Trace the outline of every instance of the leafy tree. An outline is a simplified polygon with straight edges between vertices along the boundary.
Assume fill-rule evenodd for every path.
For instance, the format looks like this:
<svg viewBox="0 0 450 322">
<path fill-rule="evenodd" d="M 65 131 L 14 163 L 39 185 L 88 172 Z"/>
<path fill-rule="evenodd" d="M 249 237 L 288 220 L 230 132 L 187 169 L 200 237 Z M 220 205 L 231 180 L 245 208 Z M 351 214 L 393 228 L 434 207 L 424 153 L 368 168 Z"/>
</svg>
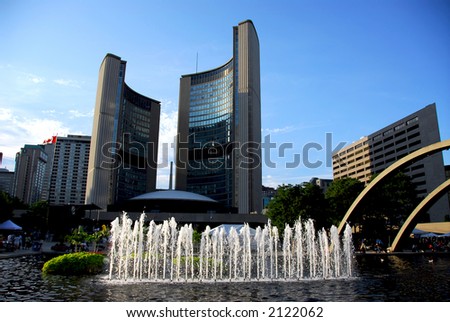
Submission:
<svg viewBox="0 0 450 322">
<path fill-rule="evenodd" d="M 1 223 L 11 218 L 12 218 L 13 212 L 14 209 L 13 200 L 9 194 L 3 191 L 0 191 L 0 223 Z"/>
<path fill-rule="evenodd" d="M 296 220 L 300 219 L 304 221 L 310 218 L 316 221 L 316 227 L 325 227 L 329 224 L 327 212 L 328 208 L 323 193 L 319 187 L 310 183 L 302 183 L 304 184 L 290 185 L 282 185 L 277 188 L 277 193 L 268 206 L 268 216 L 271 221 L 272 225 L 276 226 L 281 233 L 284 231 L 286 224 L 293 225 Z"/>
<path fill-rule="evenodd" d="M 322 190 L 319 186 L 311 183 L 303 183 L 301 191 L 300 212 L 299 212 L 301 220 L 304 221 L 308 219 L 313 219 L 315 224 L 316 229 L 328 228 L 333 224 L 330 220 L 329 213 L 329 208 Z"/>
<path fill-rule="evenodd" d="M 93 251 L 96 252 L 98 251 L 98 245 L 104 238 L 108 238 L 110 234 L 110 230 L 105 226 L 107 225 L 102 225 L 101 229 L 92 233 L 93 234 L 88 235 L 87 240 L 87 241 L 92 242 L 93 242 Z"/>
<path fill-rule="evenodd" d="M 373 189 L 366 197 L 362 204 L 362 208 L 360 212 L 359 219 L 365 237 L 373 240 L 378 239 L 384 239 L 385 242 L 394 237 L 396 233 L 401 226 L 420 201 L 417 195 L 416 188 L 409 177 L 402 172 L 399 172 L 394 175 L 387 178 Z"/>
<path fill-rule="evenodd" d="M 298 185 L 290 185 L 282 185 L 277 188 L 277 192 L 268 205 L 268 209 L 267 216 L 271 221 L 272 225 L 276 226 L 281 233 L 283 232 L 286 224 L 291 224 L 295 222 L 299 217 L 300 201 L 300 191 L 301 187 Z"/>
<path fill-rule="evenodd" d="M 66 241 L 75 246 L 75 251 L 76 252 L 78 251 L 78 247 L 83 243 L 91 239 L 90 235 L 84 231 L 83 227 L 79 225 L 79 227 L 73 230 L 71 235 L 67 235 L 66 237 Z"/>
<path fill-rule="evenodd" d="M 327 201 L 330 208 L 329 219 L 332 223 L 337 226 L 343 218 L 350 207 L 354 201 L 358 196 L 364 188 L 364 183 L 354 178 L 347 177 L 345 178 L 337 179 L 332 182 L 325 193 L 325 197 Z"/>
<path fill-rule="evenodd" d="M 47 229 L 48 223 L 48 216 L 49 206 L 48 201 L 37 201 L 30 206 L 26 214 L 23 215 L 23 219 L 24 225 L 26 229 L 37 229 L 43 231 Z"/>
</svg>

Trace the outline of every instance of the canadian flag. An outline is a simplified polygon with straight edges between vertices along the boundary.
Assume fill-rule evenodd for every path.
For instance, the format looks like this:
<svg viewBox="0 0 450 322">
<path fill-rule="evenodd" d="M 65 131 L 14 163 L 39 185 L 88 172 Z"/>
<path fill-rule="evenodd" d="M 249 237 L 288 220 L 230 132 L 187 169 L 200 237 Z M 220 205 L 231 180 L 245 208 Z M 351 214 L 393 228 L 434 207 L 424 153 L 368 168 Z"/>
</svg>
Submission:
<svg viewBox="0 0 450 322">
<path fill-rule="evenodd" d="M 43 144 L 55 144 L 57 140 L 57 136 L 52 136 L 52 137 L 43 141 Z"/>
</svg>

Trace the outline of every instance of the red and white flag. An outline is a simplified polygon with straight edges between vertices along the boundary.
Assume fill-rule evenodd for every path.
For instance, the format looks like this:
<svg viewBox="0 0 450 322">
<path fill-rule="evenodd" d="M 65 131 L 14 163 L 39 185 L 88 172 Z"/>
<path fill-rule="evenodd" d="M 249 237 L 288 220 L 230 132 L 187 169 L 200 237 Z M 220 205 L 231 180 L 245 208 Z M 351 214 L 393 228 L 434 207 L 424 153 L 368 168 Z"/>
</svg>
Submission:
<svg viewBox="0 0 450 322">
<path fill-rule="evenodd" d="M 57 140 L 57 136 L 52 136 L 52 137 L 43 141 L 43 144 L 55 144 Z"/>
</svg>

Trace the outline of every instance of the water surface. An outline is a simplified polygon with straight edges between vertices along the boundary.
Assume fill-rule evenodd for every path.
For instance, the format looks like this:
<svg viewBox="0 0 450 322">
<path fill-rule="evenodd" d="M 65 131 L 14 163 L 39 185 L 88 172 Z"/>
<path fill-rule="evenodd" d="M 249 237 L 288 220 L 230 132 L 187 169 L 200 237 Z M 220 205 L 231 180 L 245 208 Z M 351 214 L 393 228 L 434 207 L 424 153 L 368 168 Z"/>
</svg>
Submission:
<svg viewBox="0 0 450 322">
<path fill-rule="evenodd" d="M 24 256 L 15 258 L 0 259 L 0 301 L 81 301 L 114 301 L 121 302 L 162 301 L 166 302 L 181 301 L 268 301 L 272 302 L 283 301 L 303 302 L 308 301 L 354 301 L 358 302 L 385 301 L 413 301 L 422 302 L 431 301 L 435 302 L 450 301 L 450 254 L 407 254 L 403 255 L 375 255 L 355 256 L 355 276 L 350 278 L 271 282 L 270 281 L 234 282 L 175 282 L 126 281 L 108 281 L 107 274 L 91 277 L 44 276 L 40 271 L 47 258 L 43 255 Z"/>
</svg>

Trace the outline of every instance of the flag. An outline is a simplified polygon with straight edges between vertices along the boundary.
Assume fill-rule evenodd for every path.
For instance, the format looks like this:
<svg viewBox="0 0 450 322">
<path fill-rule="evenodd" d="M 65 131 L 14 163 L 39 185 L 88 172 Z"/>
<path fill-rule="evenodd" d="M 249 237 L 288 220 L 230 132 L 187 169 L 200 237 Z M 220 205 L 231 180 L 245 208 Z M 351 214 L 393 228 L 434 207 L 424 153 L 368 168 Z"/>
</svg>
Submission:
<svg viewBox="0 0 450 322">
<path fill-rule="evenodd" d="M 52 137 L 43 141 L 43 144 L 56 144 L 57 138 L 57 136 L 52 136 Z"/>
</svg>

